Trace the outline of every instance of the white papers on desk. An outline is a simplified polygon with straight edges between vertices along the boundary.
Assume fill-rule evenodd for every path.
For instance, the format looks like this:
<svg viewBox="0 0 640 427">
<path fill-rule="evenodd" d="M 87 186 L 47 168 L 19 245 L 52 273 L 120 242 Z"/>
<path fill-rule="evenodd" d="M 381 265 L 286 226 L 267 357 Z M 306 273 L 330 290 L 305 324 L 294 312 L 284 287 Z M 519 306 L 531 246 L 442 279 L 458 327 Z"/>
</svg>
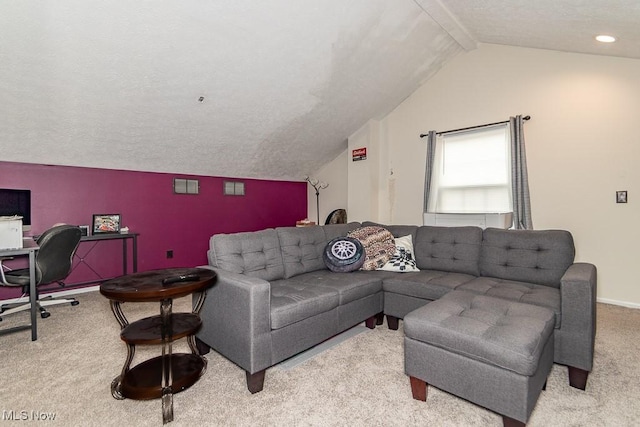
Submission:
<svg viewBox="0 0 640 427">
<path fill-rule="evenodd" d="M 0 249 L 19 249 L 23 248 L 22 216 L 0 216 Z"/>
</svg>

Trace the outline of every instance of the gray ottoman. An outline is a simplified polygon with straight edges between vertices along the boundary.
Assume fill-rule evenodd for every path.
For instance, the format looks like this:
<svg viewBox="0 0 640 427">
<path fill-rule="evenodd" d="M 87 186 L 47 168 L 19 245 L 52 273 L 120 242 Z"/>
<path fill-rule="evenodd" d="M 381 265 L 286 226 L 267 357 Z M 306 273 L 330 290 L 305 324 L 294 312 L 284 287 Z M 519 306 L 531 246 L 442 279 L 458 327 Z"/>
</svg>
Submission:
<svg viewBox="0 0 640 427">
<path fill-rule="evenodd" d="M 553 363 L 554 350 L 553 345 L 554 313 L 546 308 L 479 295 L 464 291 L 453 291 L 443 297 L 408 314 L 404 319 L 405 373 L 409 375 L 414 399 L 426 401 L 427 383 L 502 415 L 504 425 L 525 425 L 545 384 Z"/>
</svg>

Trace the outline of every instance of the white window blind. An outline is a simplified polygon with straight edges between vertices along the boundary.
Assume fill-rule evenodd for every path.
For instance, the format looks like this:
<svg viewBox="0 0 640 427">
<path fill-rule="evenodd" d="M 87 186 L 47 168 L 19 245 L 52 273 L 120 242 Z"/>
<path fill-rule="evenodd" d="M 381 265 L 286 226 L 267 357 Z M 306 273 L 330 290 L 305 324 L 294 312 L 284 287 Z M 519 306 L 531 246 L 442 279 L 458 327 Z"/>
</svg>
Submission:
<svg viewBox="0 0 640 427">
<path fill-rule="evenodd" d="M 508 212 L 512 210 L 510 174 L 509 130 L 508 123 L 440 135 L 437 138 L 429 202 L 428 212 L 445 213 L 481 213 Z"/>
</svg>

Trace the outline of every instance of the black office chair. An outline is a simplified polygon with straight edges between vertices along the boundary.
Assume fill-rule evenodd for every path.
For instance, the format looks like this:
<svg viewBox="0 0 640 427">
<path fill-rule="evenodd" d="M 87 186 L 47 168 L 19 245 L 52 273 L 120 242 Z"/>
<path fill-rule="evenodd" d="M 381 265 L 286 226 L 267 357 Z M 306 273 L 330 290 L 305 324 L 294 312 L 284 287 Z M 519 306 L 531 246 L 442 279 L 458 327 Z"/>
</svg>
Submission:
<svg viewBox="0 0 640 427">
<path fill-rule="evenodd" d="M 37 287 L 48 284 L 57 283 L 64 287 L 63 281 L 69 275 L 72 269 L 72 260 L 81 238 L 81 231 L 79 227 L 68 225 L 57 225 L 47 230 L 39 236 L 36 242 L 39 246 L 35 259 L 35 277 Z M 0 260 L 0 286 L 22 287 L 24 296 L 29 295 L 30 280 L 28 268 L 15 270 L 7 269 Z M 67 303 L 75 306 L 80 303 L 73 298 L 60 298 L 46 297 L 40 300 L 39 293 L 36 297 L 39 310 L 42 318 L 46 318 L 51 315 L 44 307 L 52 305 Z M 2 304 L 0 310 L 2 316 L 32 308 L 29 302 Z"/>
</svg>

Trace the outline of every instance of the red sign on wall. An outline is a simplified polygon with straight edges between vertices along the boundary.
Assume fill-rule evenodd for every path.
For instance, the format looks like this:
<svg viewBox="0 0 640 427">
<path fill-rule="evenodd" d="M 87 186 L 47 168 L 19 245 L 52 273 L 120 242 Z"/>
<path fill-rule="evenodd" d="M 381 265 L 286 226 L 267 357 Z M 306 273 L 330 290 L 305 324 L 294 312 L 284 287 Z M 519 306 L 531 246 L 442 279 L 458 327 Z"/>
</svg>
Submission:
<svg viewBox="0 0 640 427">
<path fill-rule="evenodd" d="M 360 148 L 352 150 L 352 161 L 355 161 L 366 160 L 366 151 L 367 151 L 366 147 L 362 147 L 364 148 Z"/>
</svg>

